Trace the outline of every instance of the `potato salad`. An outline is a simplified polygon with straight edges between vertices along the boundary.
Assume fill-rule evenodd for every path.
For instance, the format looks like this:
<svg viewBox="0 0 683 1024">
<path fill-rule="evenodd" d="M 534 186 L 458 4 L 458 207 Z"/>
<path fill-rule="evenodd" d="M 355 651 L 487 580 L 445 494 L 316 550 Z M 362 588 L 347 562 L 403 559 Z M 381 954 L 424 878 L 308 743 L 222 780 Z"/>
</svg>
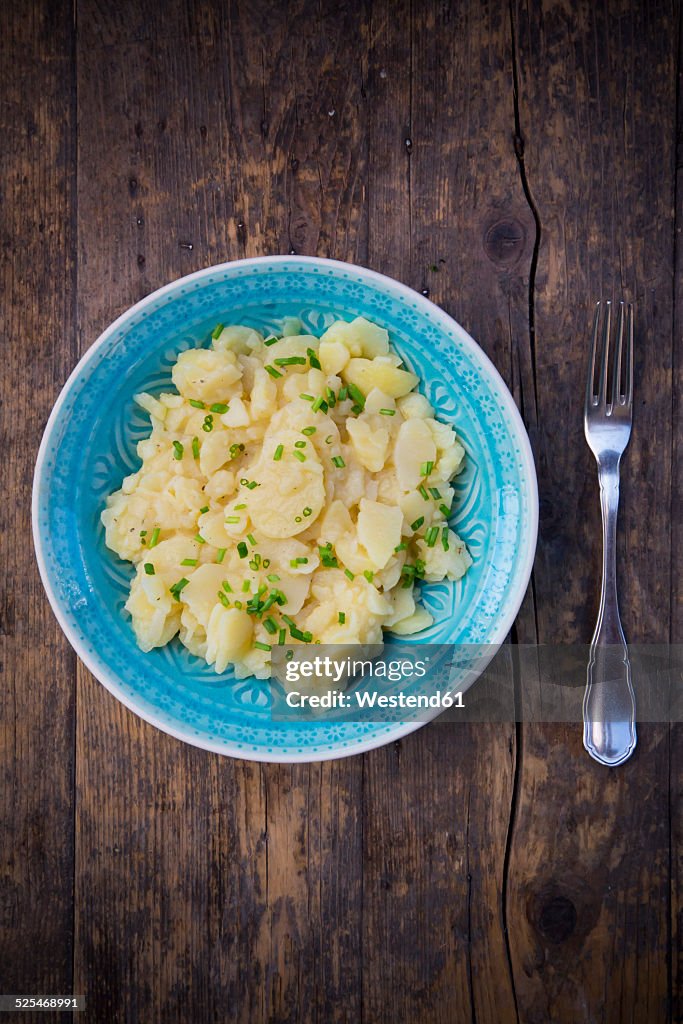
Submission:
<svg viewBox="0 0 683 1024">
<path fill-rule="evenodd" d="M 107 547 L 136 567 L 126 605 L 139 646 L 146 652 L 177 637 L 190 651 L 222 673 L 232 666 L 236 677 L 269 675 L 272 646 L 293 643 L 380 644 L 385 629 L 406 636 L 430 626 L 431 616 L 417 601 L 416 581 L 459 580 L 472 563 L 464 543 L 447 524 L 453 498 L 452 479 L 463 468 L 465 452 L 452 427 L 437 420 L 427 399 L 414 390 L 420 381 L 391 349 L 387 330 L 361 317 L 333 323 L 320 338 L 302 333 L 299 321 L 286 321 L 277 336 L 266 336 L 247 326 L 216 326 L 209 346 L 180 352 L 172 372 L 174 391 L 158 395 L 138 394 L 135 401 L 150 415 L 151 432 L 137 447 L 141 465 L 108 500 L 102 515 Z"/>
</svg>

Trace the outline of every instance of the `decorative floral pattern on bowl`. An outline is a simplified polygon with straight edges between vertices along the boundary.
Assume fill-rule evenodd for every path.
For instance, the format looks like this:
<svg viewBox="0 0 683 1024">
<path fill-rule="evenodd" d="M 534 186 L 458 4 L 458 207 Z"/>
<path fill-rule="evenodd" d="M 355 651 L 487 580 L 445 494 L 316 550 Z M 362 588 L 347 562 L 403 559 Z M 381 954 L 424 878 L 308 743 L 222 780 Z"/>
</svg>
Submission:
<svg viewBox="0 0 683 1024">
<path fill-rule="evenodd" d="M 57 618 L 81 659 L 114 695 L 142 717 L 182 740 L 226 754 L 265 761 L 307 761 L 356 753 L 398 738 L 421 723 L 336 721 L 333 712 L 316 722 L 274 721 L 270 714 L 270 682 L 220 676 L 176 642 L 145 655 L 138 649 L 124 607 L 132 569 L 106 549 L 100 515 L 106 497 L 137 465 L 136 444 L 149 430 L 147 418 L 132 400 L 135 392 L 169 388 L 171 367 L 180 351 L 207 342 L 215 323 L 245 323 L 265 331 L 276 329 L 285 316 L 298 316 L 309 333 L 321 334 L 331 317 L 350 319 L 360 314 L 388 328 L 394 348 L 420 377 L 422 388 L 440 419 L 453 423 L 467 450 L 467 469 L 457 478 L 452 523 L 467 544 L 475 563 L 461 581 L 423 586 L 423 602 L 436 619 L 432 627 L 408 641 L 497 645 L 509 631 L 527 586 L 536 544 L 538 504 L 534 465 L 527 436 L 510 394 L 493 366 L 468 334 L 439 308 L 407 287 L 366 269 L 329 260 L 291 256 L 245 260 L 213 267 L 167 285 L 130 309 L 104 332 L 69 377 L 48 422 L 37 462 L 33 498 L 34 539 L 42 578 Z"/>
</svg>

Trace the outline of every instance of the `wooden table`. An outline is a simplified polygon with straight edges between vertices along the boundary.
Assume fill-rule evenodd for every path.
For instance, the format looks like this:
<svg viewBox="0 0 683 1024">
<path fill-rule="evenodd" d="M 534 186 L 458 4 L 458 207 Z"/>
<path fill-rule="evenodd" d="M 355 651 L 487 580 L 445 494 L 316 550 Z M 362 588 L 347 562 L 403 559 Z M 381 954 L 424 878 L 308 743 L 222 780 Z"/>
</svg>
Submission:
<svg viewBox="0 0 683 1024">
<path fill-rule="evenodd" d="M 116 315 L 161 284 L 214 262 L 269 253 L 314 253 L 369 265 L 421 290 L 455 316 L 490 354 L 519 403 L 534 446 L 541 493 L 540 539 L 533 580 L 512 635 L 519 642 L 588 641 L 596 615 L 599 517 L 594 467 L 582 433 L 581 409 L 590 301 L 602 295 L 636 300 L 638 325 L 635 430 L 624 464 L 619 545 L 624 626 L 631 641 L 681 642 L 680 441 L 682 194 L 677 186 L 679 5 L 666 2 L 368 0 L 355 2 L 8 0 L 0 9 L 3 348 L 0 414 L 3 462 L 0 735 L 0 991 L 8 993 L 85 993 L 92 1022 L 476 1022 L 656 1022 L 683 1019 L 681 988 L 680 732 L 665 725 L 642 726 L 637 754 L 619 770 L 606 770 L 585 757 L 578 725 L 433 725 L 371 754 L 311 766 L 260 766 L 187 747 L 128 714 L 78 663 L 49 610 L 34 563 L 29 522 L 32 466 L 48 412 L 75 361 Z"/>
</svg>

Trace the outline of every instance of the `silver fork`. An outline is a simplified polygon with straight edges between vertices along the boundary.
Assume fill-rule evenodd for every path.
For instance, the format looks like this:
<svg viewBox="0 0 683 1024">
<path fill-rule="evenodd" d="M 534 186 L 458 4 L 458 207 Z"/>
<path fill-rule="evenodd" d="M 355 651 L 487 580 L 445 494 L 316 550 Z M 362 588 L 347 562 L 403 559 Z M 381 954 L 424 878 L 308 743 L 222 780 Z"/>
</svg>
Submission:
<svg viewBox="0 0 683 1024">
<path fill-rule="evenodd" d="M 596 761 L 609 766 L 619 765 L 628 759 L 636 746 L 635 703 L 628 650 L 619 615 L 616 578 L 616 542 L 620 460 L 631 435 L 633 396 L 633 348 L 634 318 L 631 304 L 620 303 L 615 336 L 612 340 L 612 317 L 611 302 L 596 304 L 592 336 L 584 415 L 585 437 L 597 460 L 603 529 L 602 585 L 598 618 L 591 644 L 583 709 L 585 748 Z M 596 363 L 600 360 L 597 390 L 595 382 Z M 610 360 L 610 345 L 614 345 L 614 354 Z"/>
</svg>

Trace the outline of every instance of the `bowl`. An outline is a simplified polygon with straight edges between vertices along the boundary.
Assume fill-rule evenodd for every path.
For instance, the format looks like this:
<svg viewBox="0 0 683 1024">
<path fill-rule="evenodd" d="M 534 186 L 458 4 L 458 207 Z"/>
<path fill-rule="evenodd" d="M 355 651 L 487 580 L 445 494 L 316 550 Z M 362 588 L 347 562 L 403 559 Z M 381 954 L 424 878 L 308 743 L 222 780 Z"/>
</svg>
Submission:
<svg viewBox="0 0 683 1024">
<path fill-rule="evenodd" d="M 421 379 L 420 387 L 441 420 L 453 423 L 467 450 L 467 468 L 457 479 L 452 524 L 466 542 L 475 562 L 462 581 L 425 585 L 422 599 L 435 618 L 433 626 L 411 639 L 412 643 L 484 645 L 495 651 L 510 629 L 526 590 L 535 553 L 538 513 L 536 474 L 528 438 L 516 407 L 498 372 L 470 336 L 444 311 L 405 285 L 365 268 L 315 257 L 276 256 L 236 261 L 211 267 L 165 285 L 132 307 L 107 328 L 79 362 L 63 388 L 48 421 L 37 458 L 33 494 L 33 535 L 40 573 L 54 613 L 80 659 L 114 696 L 144 719 L 181 740 L 223 754 L 260 761 L 291 762 L 321 760 L 362 752 L 396 739 L 418 727 L 423 721 L 344 721 L 331 713 L 314 722 L 273 720 L 270 682 L 220 676 L 175 641 L 146 655 L 139 650 L 124 606 L 133 569 L 105 547 L 100 515 L 107 497 L 138 464 L 135 444 L 149 432 L 149 419 L 133 402 L 134 393 L 169 388 L 172 364 L 182 349 L 207 344 L 215 323 L 243 323 L 271 331 L 285 316 L 299 316 L 307 333 L 320 334 L 332 320 L 362 315 L 389 329 L 393 347 Z"/>
</svg>

